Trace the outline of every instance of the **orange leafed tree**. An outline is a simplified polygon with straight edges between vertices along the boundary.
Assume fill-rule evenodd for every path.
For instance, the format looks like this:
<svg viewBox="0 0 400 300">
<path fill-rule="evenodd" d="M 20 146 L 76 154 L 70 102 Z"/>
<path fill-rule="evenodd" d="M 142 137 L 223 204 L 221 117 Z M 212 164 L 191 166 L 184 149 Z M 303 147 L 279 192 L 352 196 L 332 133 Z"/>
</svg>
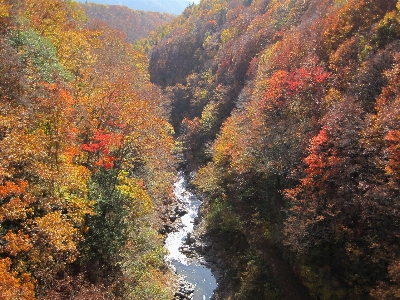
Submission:
<svg viewBox="0 0 400 300">
<path fill-rule="evenodd" d="M 22 278 L 18 277 L 18 273 L 10 270 L 11 264 L 11 258 L 6 258 L 4 259 L 0 259 L 0 300 L 16 299 L 27 300 L 35 299 L 35 281 L 31 278 L 29 274 L 23 274 Z"/>
</svg>

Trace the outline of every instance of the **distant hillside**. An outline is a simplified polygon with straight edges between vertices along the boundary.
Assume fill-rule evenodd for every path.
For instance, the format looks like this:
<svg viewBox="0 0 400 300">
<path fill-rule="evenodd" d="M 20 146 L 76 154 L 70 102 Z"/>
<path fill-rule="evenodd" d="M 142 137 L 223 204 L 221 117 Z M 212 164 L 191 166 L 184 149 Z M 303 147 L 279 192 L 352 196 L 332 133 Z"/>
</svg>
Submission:
<svg viewBox="0 0 400 300">
<path fill-rule="evenodd" d="M 107 0 L 93 0 L 97 3 L 102 4 L 113 4 L 123 5 L 135 10 L 139 10 L 150 11 L 165 13 L 170 13 L 178 15 L 182 13 L 182 12 L 189 4 L 193 3 L 198 3 L 198 0 L 121 0 L 117 1 Z M 78 0 L 78 2 L 89 2 L 82 0 Z"/>
<path fill-rule="evenodd" d="M 172 21 L 175 17 L 174 15 L 167 13 L 140 11 L 129 9 L 128 7 L 116 5 L 106 5 L 91 3 L 86 4 L 82 4 L 86 14 L 89 19 L 98 19 L 107 23 L 111 28 L 120 30 L 126 34 L 127 41 L 132 43 L 137 40 L 146 37 L 150 31 L 155 30 L 162 24 Z"/>
</svg>

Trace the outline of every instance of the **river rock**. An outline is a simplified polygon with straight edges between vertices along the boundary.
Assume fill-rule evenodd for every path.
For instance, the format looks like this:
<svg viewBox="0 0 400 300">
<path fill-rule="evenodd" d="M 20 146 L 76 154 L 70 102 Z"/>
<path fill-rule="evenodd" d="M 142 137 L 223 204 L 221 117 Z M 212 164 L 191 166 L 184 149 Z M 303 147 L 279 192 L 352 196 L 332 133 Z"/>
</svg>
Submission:
<svg viewBox="0 0 400 300">
<path fill-rule="evenodd" d="M 194 244 L 196 242 L 196 238 L 190 233 L 188 233 L 186 239 L 186 243 L 190 245 L 190 244 Z"/>
<path fill-rule="evenodd" d="M 172 222 L 176 222 L 175 221 L 177 218 L 178 217 L 174 214 L 172 214 L 169 216 L 169 220 Z"/>
<path fill-rule="evenodd" d="M 169 233 L 174 231 L 174 228 L 172 226 L 165 224 L 164 227 L 164 231 L 165 233 Z"/>
<path fill-rule="evenodd" d="M 184 253 L 182 254 L 187 254 L 191 252 L 191 251 L 187 245 L 185 245 L 179 248 L 180 252 Z"/>
<path fill-rule="evenodd" d="M 201 254 L 205 254 L 207 252 L 211 249 L 211 245 L 210 245 L 206 243 L 196 243 L 195 246 L 196 251 Z"/>
<path fill-rule="evenodd" d="M 193 299 L 194 287 L 194 286 L 185 280 L 183 279 L 181 279 L 179 289 L 176 293 L 175 291 L 174 300 L 189 300 Z"/>
<path fill-rule="evenodd" d="M 180 217 L 181 217 L 188 213 L 188 211 L 184 209 L 184 208 L 180 206 L 176 206 L 175 209 L 175 213 Z"/>
</svg>

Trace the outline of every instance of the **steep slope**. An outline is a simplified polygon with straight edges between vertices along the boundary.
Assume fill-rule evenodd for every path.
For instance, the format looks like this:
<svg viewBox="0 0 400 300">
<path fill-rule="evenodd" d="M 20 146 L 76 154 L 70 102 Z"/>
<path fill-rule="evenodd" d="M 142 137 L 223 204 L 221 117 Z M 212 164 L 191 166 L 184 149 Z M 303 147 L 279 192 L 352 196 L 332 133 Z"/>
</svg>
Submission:
<svg viewBox="0 0 400 300">
<path fill-rule="evenodd" d="M 99 22 L 87 22 L 84 13 L 75 1 L 63 0 L 0 0 L 0 255 L 0 299 L 172 299 L 174 276 L 164 261 L 165 250 L 158 231 L 164 226 L 160 216 L 166 204 L 171 203 L 175 169 L 173 152 L 175 147 L 171 126 L 167 121 L 167 100 L 160 89 L 149 82 L 147 55 L 137 51 L 114 30 Z"/>
<path fill-rule="evenodd" d="M 139 39 L 147 37 L 150 32 L 157 29 L 160 26 L 173 20 L 175 16 L 167 13 L 149 12 L 132 10 L 125 6 L 113 5 L 103 5 L 91 3 L 87 4 L 82 4 L 87 17 L 92 20 L 100 20 L 105 22 L 110 28 L 122 31 L 126 36 L 128 42 L 133 43 Z"/>
<path fill-rule="evenodd" d="M 207 195 L 206 207 L 208 228 L 222 256 L 227 258 L 231 267 L 229 280 L 235 284 L 220 292 L 233 299 L 242 299 L 250 295 L 255 299 L 279 299 L 271 279 L 273 266 L 263 255 L 265 247 L 274 247 L 289 261 L 296 275 L 315 299 L 392 299 L 398 292 L 400 248 L 398 244 L 400 211 L 399 152 L 399 102 L 400 2 L 396 0 L 372 1 L 261 0 L 245 1 L 204 0 L 198 5 L 189 6 L 173 23 L 162 27 L 158 33 L 151 35 L 143 47 L 154 46 L 150 53 L 150 69 L 151 81 L 163 87 L 172 100 L 171 122 L 179 134 L 190 169 L 201 167 L 194 184 Z"/>
</svg>

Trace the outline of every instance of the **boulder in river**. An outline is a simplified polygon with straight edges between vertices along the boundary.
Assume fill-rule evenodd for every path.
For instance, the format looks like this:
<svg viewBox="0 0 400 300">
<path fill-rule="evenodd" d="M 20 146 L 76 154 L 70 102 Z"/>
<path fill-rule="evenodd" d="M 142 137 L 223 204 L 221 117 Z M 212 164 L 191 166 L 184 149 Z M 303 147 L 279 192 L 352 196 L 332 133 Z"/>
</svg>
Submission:
<svg viewBox="0 0 400 300">
<path fill-rule="evenodd" d="M 185 280 L 182 280 L 180 284 L 179 290 L 175 293 L 174 298 L 174 300 L 189 300 L 193 299 L 194 287 L 194 286 Z"/>
<path fill-rule="evenodd" d="M 178 217 L 174 214 L 172 214 L 169 216 L 169 220 L 172 222 L 176 222 L 175 221 L 177 218 Z"/>
<path fill-rule="evenodd" d="M 181 217 L 188 213 L 188 211 L 182 207 L 180 206 L 176 206 L 175 209 L 175 213 L 180 217 Z"/>
<path fill-rule="evenodd" d="M 190 245 L 190 244 L 194 244 L 196 242 L 196 238 L 189 232 L 187 235 L 186 239 L 186 243 Z"/>
</svg>

